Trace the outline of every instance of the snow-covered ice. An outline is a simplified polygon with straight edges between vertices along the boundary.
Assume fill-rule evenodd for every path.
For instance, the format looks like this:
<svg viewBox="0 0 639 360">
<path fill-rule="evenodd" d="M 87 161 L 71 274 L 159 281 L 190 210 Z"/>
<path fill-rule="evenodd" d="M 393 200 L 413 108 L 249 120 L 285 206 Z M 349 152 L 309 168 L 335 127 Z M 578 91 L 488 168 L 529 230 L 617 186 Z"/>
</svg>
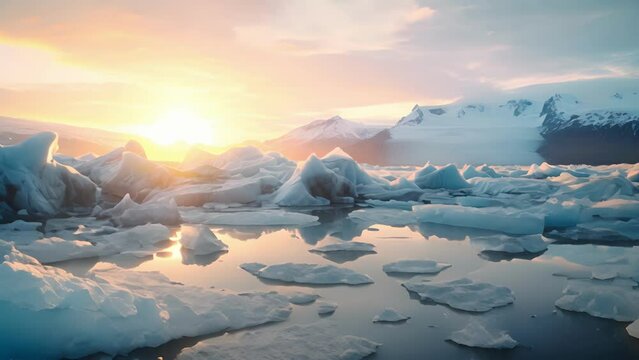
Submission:
<svg viewBox="0 0 639 360">
<path fill-rule="evenodd" d="M 399 273 L 422 274 L 436 274 L 447 268 L 452 266 L 452 265 L 431 260 L 423 259 L 405 259 L 383 265 L 383 271 L 387 273 Z"/>
<path fill-rule="evenodd" d="M 335 325 L 322 321 L 306 325 L 292 325 L 281 330 L 263 329 L 243 332 L 229 337 L 215 338 L 201 342 L 194 346 L 184 350 L 179 354 L 178 359 L 183 360 L 200 360 L 217 359 L 234 360 L 257 359 L 300 360 L 298 359 L 313 360 L 338 359 L 343 360 L 359 360 L 375 353 L 380 344 L 374 342 L 364 338 L 353 336 L 341 336 L 336 334 Z"/>
<path fill-rule="evenodd" d="M 218 239 L 208 226 L 202 225 L 182 225 L 180 229 L 180 243 L 183 249 L 190 251 L 195 255 L 206 255 L 214 253 L 226 251 L 228 250 L 228 246 Z"/>
<path fill-rule="evenodd" d="M 392 308 L 385 308 L 385 309 L 373 317 L 373 323 L 388 323 L 401 322 L 410 319 L 410 316 L 405 315 Z"/>
<path fill-rule="evenodd" d="M 0 358 L 44 358 L 79 357 L 99 352 L 113 355 L 126 353 L 138 347 L 157 346 L 175 338 L 208 334 L 228 329 L 238 329 L 286 319 L 292 310 L 286 297 L 272 293 L 259 293 L 238 295 L 231 292 L 175 284 L 159 273 L 130 271 L 112 267 L 92 270 L 88 276 L 80 278 L 60 269 L 41 265 L 37 260 L 20 252 L 7 242 L 0 241 L 0 286 L 4 289 L 0 294 L 3 305 L 0 309 L 0 332 L 4 334 L 0 340 Z M 37 347 L 31 343 L 32 338 L 39 338 Z"/>
<path fill-rule="evenodd" d="M 472 312 L 485 312 L 497 307 L 504 306 L 514 302 L 515 298 L 513 293 L 509 288 L 501 286 L 497 286 L 487 283 L 481 283 L 465 278 L 457 280 L 444 282 L 432 282 L 427 279 L 426 278 L 413 278 L 402 284 L 407 290 L 418 294 L 422 300 L 429 300 L 439 303 L 445 304 L 456 309 Z"/>
<path fill-rule="evenodd" d="M 373 281 L 369 276 L 347 268 L 343 268 L 332 265 L 304 264 L 288 263 L 269 265 L 255 263 L 241 264 L 243 269 L 263 279 L 303 284 L 316 284 L 335 285 L 339 284 L 356 285 L 373 283 Z"/>
<path fill-rule="evenodd" d="M 507 332 L 496 330 L 486 328 L 483 324 L 476 320 L 471 320 L 465 328 L 454 332 L 450 335 L 449 339 L 458 344 L 470 347 L 475 347 L 493 349 L 511 349 L 517 346 L 518 342 L 511 337 Z"/>
</svg>

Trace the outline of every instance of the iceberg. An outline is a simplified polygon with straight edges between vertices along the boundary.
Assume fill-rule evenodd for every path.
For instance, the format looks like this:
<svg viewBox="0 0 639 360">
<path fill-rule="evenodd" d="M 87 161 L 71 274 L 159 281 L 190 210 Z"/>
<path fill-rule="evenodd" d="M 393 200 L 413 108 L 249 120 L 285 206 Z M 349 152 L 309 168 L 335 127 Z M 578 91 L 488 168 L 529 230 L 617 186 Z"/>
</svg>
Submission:
<svg viewBox="0 0 639 360">
<path fill-rule="evenodd" d="M 378 314 L 374 316 L 373 321 L 375 323 L 392 323 L 405 321 L 411 318 L 409 316 L 405 315 L 392 308 L 386 308 Z"/>
<path fill-rule="evenodd" d="M 639 200 L 624 198 L 613 198 L 607 200 L 595 203 L 589 208 L 585 210 L 585 216 L 612 219 L 639 219 Z"/>
<path fill-rule="evenodd" d="M 330 252 L 357 252 L 376 253 L 374 244 L 352 241 L 346 241 L 344 242 L 336 243 L 314 248 L 309 250 L 311 252 L 329 253 Z"/>
<path fill-rule="evenodd" d="M 423 189 L 444 189 L 457 190 L 471 187 L 471 186 L 460 173 L 456 166 L 452 164 L 447 165 L 441 168 L 435 170 L 429 163 L 425 167 L 414 173 L 412 177 L 417 186 Z"/>
<path fill-rule="evenodd" d="M 139 204 L 132 200 L 128 192 L 120 202 L 110 209 L 101 211 L 98 215 L 102 217 L 110 217 L 115 225 L 123 227 L 130 227 L 152 223 L 167 225 L 179 225 L 182 221 L 177 205 L 172 199 L 161 202 L 162 201 L 147 202 Z"/>
<path fill-rule="evenodd" d="M 313 284 L 336 285 L 340 284 L 353 285 L 357 285 L 373 283 L 373 281 L 368 275 L 362 274 L 350 269 L 342 268 L 332 265 L 304 264 L 288 263 L 269 265 L 269 266 L 257 263 L 248 263 L 240 265 L 240 267 L 254 275 L 263 279 L 270 280 L 274 280 L 291 283 L 306 284 Z"/>
<path fill-rule="evenodd" d="M 519 343 L 504 331 L 499 331 L 488 329 L 478 321 L 471 321 L 464 329 L 453 332 L 448 339 L 458 344 L 470 347 L 475 347 L 493 349 L 510 349 L 515 348 Z"/>
<path fill-rule="evenodd" d="M 518 236 L 498 235 L 491 235 L 487 236 L 471 237 L 471 243 L 480 247 L 481 251 L 488 252 L 500 252 L 513 254 L 522 253 L 538 253 L 547 250 L 547 246 L 551 241 L 547 239 L 540 234 L 535 234 L 533 235 Z"/>
<path fill-rule="evenodd" d="M 351 219 L 372 224 L 379 224 L 400 227 L 416 223 L 418 221 L 412 211 L 397 209 L 375 208 L 367 208 L 353 211 L 348 215 Z"/>
<path fill-rule="evenodd" d="M 94 206 L 97 200 L 98 188 L 90 179 L 68 166 L 60 164 L 53 159 L 53 155 L 58 149 L 58 135 L 52 132 L 44 132 L 35 135 L 16 145 L 0 147 L 0 200 L 14 211 L 26 210 L 29 215 L 51 217 L 62 213 L 66 210 L 76 208 L 89 208 Z"/>
<path fill-rule="evenodd" d="M 253 293 L 241 295 L 232 292 L 177 284 L 157 272 L 140 272 L 111 267 L 90 270 L 86 277 L 78 277 L 60 269 L 41 265 L 37 260 L 20 252 L 7 242 L 0 241 L 0 286 L 3 290 L 0 294 L 0 315 L 3 320 L 0 324 L 0 358 L 76 358 L 100 352 L 111 355 L 125 354 L 136 348 L 150 346 L 154 347 L 176 338 L 209 334 L 227 330 L 239 329 L 276 321 L 284 321 L 292 310 L 287 299 L 275 293 Z M 33 339 L 38 339 L 38 345 L 33 347 Z"/>
<path fill-rule="evenodd" d="M 408 291 L 418 294 L 422 300 L 430 300 L 438 303 L 445 304 L 456 309 L 472 312 L 485 312 L 497 307 L 505 306 L 514 302 L 514 294 L 508 287 L 497 286 L 487 283 L 481 283 L 465 278 L 457 280 L 444 282 L 431 282 L 427 279 L 423 278 L 413 278 L 402 284 Z"/>
<path fill-rule="evenodd" d="M 218 239 L 208 227 L 203 225 L 182 225 L 180 232 L 180 243 L 183 249 L 190 251 L 195 255 L 206 255 L 214 253 L 228 251 L 228 246 Z"/>
<path fill-rule="evenodd" d="M 412 259 L 402 260 L 383 265 L 383 271 L 386 273 L 396 273 L 419 274 L 436 274 L 447 268 L 451 267 L 452 265 L 444 263 L 440 263 L 432 260 Z"/>
<path fill-rule="evenodd" d="M 87 241 L 79 240 L 66 240 L 56 237 L 38 239 L 27 245 L 17 246 L 20 251 L 35 258 L 41 263 L 45 264 L 52 263 L 74 259 L 80 259 L 87 258 L 110 255 L 114 254 L 118 252 L 117 248 L 104 244 L 93 244 Z"/>
<path fill-rule="evenodd" d="M 380 344 L 374 342 L 361 337 L 337 335 L 334 324 L 321 322 L 305 325 L 292 325 L 283 329 L 262 329 L 243 332 L 224 338 L 215 338 L 203 341 L 190 348 L 184 350 L 178 355 L 178 360 L 200 360 L 217 359 L 234 360 L 257 359 L 298 360 L 300 359 L 311 360 L 339 359 L 344 360 L 359 360 L 375 353 Z"/>
<path fill-rule="evenodd" d="M 418 220 L 419 221 L 447 225 L 473 228 L 489 230 L 518 235 L 539 234 L 543 232 L 544 228 L 544 218 L 543 216 L 520 210 L 504 208 L 472 208 L 455 205 L 439 205 L 429 204 L 413 206 L 413 210 Z"/>
<path fill-rule="evenodd" d="M 639 339 L 639 320 L 635 320 L 635 321 L 626 327 L 626 329 L 629 335 L 631 336 Z"/>
</svg>

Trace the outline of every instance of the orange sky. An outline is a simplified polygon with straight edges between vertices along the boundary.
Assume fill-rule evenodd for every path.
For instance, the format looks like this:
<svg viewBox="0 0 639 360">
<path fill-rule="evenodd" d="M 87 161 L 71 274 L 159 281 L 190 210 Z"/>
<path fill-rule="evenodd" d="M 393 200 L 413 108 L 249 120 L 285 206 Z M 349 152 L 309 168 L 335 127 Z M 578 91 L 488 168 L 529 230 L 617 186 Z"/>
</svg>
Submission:
<svg viewBox="0 0 639 360">
<path fill-rule="evenodd" d="M 372 0 L 337 1 L 293 0 L 186 1 L 142 0 L 137 1 L 7 0 L 0 2 L 0 115 L 35 119 L 149 134 L 161 143 L 172 135 L 179 140 L 195 133 L 212 132 L 211 136 L 195 136 L 190 140 L 226 146 L 247 140 L 272 138 L 309 121 L 338 114 L 356 120 L 390 124 L 409 111 L 413 104 L 445 103 L 472 92 L 492 90 L 563 79 L 569 66 L 570 79 L 636 75 L 636 49 L 616 37 L 614 24 L 630 38 L 625 18 L 628 8 L 594 4 L 565 9 L 563 4 L 517 5 L 531 8 L 519 9 L 512 5 L 492 9 L 496 4 L 469 5 L 464 1 Z M 596 49 L 568 31 L 558 34 L 556 30 L 582 27 L 600 35 L 603 25 L 611 39 Z M 507 19 L 500 11 L 525 19 Z M 543 13 L 550 6 L 556 15 Z M 522 75 L 522 61 L 526 61 L 526 73 Z M 553 63 L 548 61 L 548 52 L 554 54 Z M 600 53 L 610 55 L 602 60 Z"/>
</svg>

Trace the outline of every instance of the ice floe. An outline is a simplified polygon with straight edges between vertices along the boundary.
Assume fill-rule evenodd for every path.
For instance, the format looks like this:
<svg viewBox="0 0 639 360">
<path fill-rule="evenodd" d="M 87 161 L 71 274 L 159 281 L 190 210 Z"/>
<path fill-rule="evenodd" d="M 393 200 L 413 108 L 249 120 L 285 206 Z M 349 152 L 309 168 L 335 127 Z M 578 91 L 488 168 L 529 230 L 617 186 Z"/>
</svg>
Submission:
<svg viewBox="0 0 639 360">
<path fill-rule="evenodd" d="M 314 293 L 309 293 L 298 291 L 293 292 L 284 294 L 288 297 L 289 302 L 296 305 L 305 305 L 310 304 L 316 301 L 320 296 Z"/>
<path fill-rule="evenodd" d="M 247 211 L 225 212 L 213 212 L 187 208 L 181 211 L 182 217 L 185 222 L 196 224 L 217 225 L 246 226 L 296 226 L 316 224 L 319 217 L 315 216 L 296 212 L 280 210 L 263 210 Z"/>
<path fill-rule="evenodd" d="M 303 284 L 334 285 L 340 284 L 355 285 L 374 283 L 368 275 L 362 274 L 350 269 L 338 267 L 333 265 L 325 265 L 297 263 L 287 263 L 271 265 L 267 265 L 256 263 L 246 263 L 239 266 L 243 269 L 263 279 Z"/>
<path fill-rule="evenodd" d="M 323 301 L 319 301 L 316 303 L 317 307 L 317 313 L 320 315 L 328 315 L 333 314 L 336 310 L 338 306 L 336 303 L 332 302 Z"/>
<path fill-rule="evenodd" d="M 639 339 L 639 320 L 635 320 L 635 321 L 626 327 L 626 329 L 629 335 L 631 336 Z"/>
<path fill-rule="evenodd" d="M 510 349 L 514 348 L 519 344 L 507 332 L 498 330 L 488 329 L 478 321 L 472 320 L 464 329 L 453 332 L 448 339 L 458 344 L 470 347 L 475 347 L 493 349 Z"/>
<path fill-rule="evenodd" d="M 436 169 L 431 164 L 426 164 L 423 168 L 415 172 L 411 177 L 417 186 L 423 189 L 441 189 L 439 188 L 454 190 L 466 188 L 470 188 L 470 185 L 460 173 L 456 166 L 452 164 Z"/>
<path fill-rule="evenodd" d="M 388 323 L 401 322 L 410 319 L 410 316 L 405 315 L 392 308 L 386 308 L 378 314 L 373 317 L 373 323 Z"/>
<path fill-rule="evenodd" d="M 0 240 L 0 288 L 1 314 L 0 331 L 3 335 L 0 341 L 0 358 L 74 358 L 101 352 L 112 355 L 126 353 L 138 347 L 156 346 L 181 337 L 209 334 L 228 329 L 238 329 L 286 319 L 291 311 L 288 300 L 283 296 L 272 293 L 252 293 L 241 295 L 226 291 L 175 284 L 159 273 L 130 271 L 112 267 L 94 269 L 85 277 L 80 278 L 60 269 L 41 265 L 37 260 L 21 253 L 8 243 Z M 39 338 L 37 347 L 27 339 Z"/>
<path fill-rule="evenodd" d="M 497 286 L 487 283 L 481 283 L 465 278 L 457 280 L 444 282 L 431 282 L 426 278 L 413 278 L 402 284 L 406 289 L 419 295 L 422 300 L 428 300 L 444 304 L 456 309 L 472 312 L 485 312 L 497 307 L 504 306 L 514 302 L 514 294 L 509 288 L 501 286 Z"/>
<path fill-rule="evenodd" d="M 368 208 L 352 211 L 354 212 L 349 213 L 349 218 L 358 221 L 374 224 L 379 224 L 393 226 L 404 226 L 416 223 L 417 220 L 413 212 L 399 209 L 375 208 Z"/>
<path fill-rule="evenodd" d="M 407 259 L 405 260 L 401 260 L 383 265 L 383 271 L 387 273 L 398 273 L 421 274 L 436 274 L 447 268 L 451 267 L 452 265 L 431 260 L 423 259 Z"/>
<path fill-rule="evenodd" d="M 544 228 L 544 217 L 539 215 L 528 212 L 515 209 L 499 208 L 472 208 L 455 205 L 438 205 L 431 204 L 427 205 L 419 205 L 412 207 L 417 217 L 418 221 L 447 225 L 482 229 L 522 235 L 531 234 L 539 234 L 543 232 Z"/>
<path fill-rule="evenodd" d="M 359 360 L 375 353 L 380 344 L 361 337 L 337 335 L 334 325 L 323 321 L 307 325 L 292 325 L 283 329 L 274 330 L 270 329 L 262 329 L 243 332 L 229 337 L 217 338 L 203 341 L 190 348 L 184 350 L 178 355 L 178 360 L 194 360 L 217 359 L 235 360 L 258 359 L 299 360 L 297 359 L 314 360 L 336 359 L 345 360 Z"/>
<path fill-rule="evenodd" d="M 636 282 L 628 279 L 600 280 L 570 280 L 564 289 L 562 295 L 554 304 L 561 309 L 578 312 L 584 312 L 596 317 L 611 319 L 619 321 L 633 321 L 639 318 L 639 291 L 633 288 L 638 284 Z"/>
<path fill-rule="evenodd" d="M 214 233 L 205 225 L 182 225 L 180 231 L 180 243 L 183 249 L 189 250 L 195 255 L 206 255 L 219 252 L 228 251 L 228 246 L 216 237 Z"/>
<path fill-rule="evenodd" d="M 352 241 L 346 241 L 313 248 L 308 251 L 315 252 L 325 253 L 338 252 L 357 252 L 376 253 L 374 244 Z"/>
<path fill-rule="evenodd" d="M 485 236 L 471 237 L 471 243 L 479 247 L 482 251 L 501 252 L 514 254 L 519 253 L 538 253 L 546 250 L 548 245 L 551 241 L 539 234 L 520 236 L 513 236 L 503 235 L 489 235 Z"/>
</svg>

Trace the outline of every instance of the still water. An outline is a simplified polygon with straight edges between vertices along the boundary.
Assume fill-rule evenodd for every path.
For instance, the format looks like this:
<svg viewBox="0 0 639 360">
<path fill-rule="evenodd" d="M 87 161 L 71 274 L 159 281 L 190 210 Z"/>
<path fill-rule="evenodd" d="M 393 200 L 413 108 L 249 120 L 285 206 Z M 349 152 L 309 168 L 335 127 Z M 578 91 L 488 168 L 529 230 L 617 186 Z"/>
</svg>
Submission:
<svg viewBox="0 0 639 360">
<path fill-rule="evenodd" d="M 339 304 L 336 313 L 322 320 L 335 322 L 340 334 L 361 336 L 383 344 L 371 359 L 538 359 L 542 358 L 581 359 L 639 359 L 639 340 L 630 337 L 625 330 L 626 323 L 592 317 L 586 314 L 563 311 L 553 306 L 567 282 L 566 278 L 552 275 L 557 271 L 582 268 L 592 258 L 610 253 L 610 257 L 628 254 L 639 257 L 639 247 L 619 247 L 585 244 L 552 244 L 545 253 L 523 258 L 480 254 L 471 237 L 488 234 L 477 230 L 427 225 L 405 227 L 371 226 L 355 223 L 346 217 L 347 210 L 319 211 L 321 224 L 300 229 L 290 229 L 278 227 L 211 227 L 215 234 L 229 246 L 229 252 L 220 255 L 199 257 L 183 256 L 178 243 L 168 243 L 166 248 L 149 258 L 118 257 L 107 260 L 123 267 L 144 271 L 159 271 L 174 281 L 192 285 L 229 289 L 235 291 L 273 291 L 287 292 L 298 290 L 317 293 L 325 300 Z M 410 277 L 390 276 L 382 271 L 383 265 L 397 259 L 430 259 L 451 264 L 451 268 L 431 277 L 433 281 L 446 281 L 464 277 L 509 287 L 517 296 L 514 304 L 477 314 L 454 310 L 446 306 L 421 302 L 400 285 Z M 287 262 L 331 264 L 345 267 L 370 275 L 376 283 L 362 286 L 302 286 L 263 281 L 238 267 L 244 262 L 271 264 Z M 512 350 L 484 350 L 460 346 L 446 340 L 451 332 L 461 329 L 473 318 L 479 318 L 490 327 L 508 331 L 521 345 Z M 172 359 L 184 348 L 201 341 L 224 341 L 235 334 L 217 335 L 207 337 L 180 339 L 156 348 L 138 349 L 122 359 Z M 359 241 L 375 244 L 377 253 L 359 257 L 347 256 L 328 258 L 309 252 L 311 248 L 341 241 Z M 300 306 L 293 305 L 293 312 L 287 321 L 263 326 L 264 329 L 275 329 L 297 323 L 307 324 L 320 320 L 314 304 Z M 412 317 L 407 322 L 396 324 L 374 324 L 371 319 L 387 306 Z M 94 265 L 97 260 L 65 262 L 57 265 L 80 275 Z"/>
</svg>

